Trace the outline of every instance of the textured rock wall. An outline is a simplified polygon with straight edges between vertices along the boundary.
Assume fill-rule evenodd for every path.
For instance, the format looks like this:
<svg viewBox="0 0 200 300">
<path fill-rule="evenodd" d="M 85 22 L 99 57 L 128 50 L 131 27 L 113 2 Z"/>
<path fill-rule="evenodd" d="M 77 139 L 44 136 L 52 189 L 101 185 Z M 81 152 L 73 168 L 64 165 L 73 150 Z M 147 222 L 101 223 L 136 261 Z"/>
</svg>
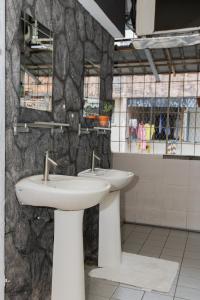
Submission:
<svg viewBox="0 0 200 300">
<path fill-rule="evenodd" d="M 94 134 L 79 137 L 77 133 L 82 103 L 83 87 L 83 72 L 84 60 L 88 57 L 93 58 L 98 57 L 101 63 L 101 98 L 111 98 L 112 92 L 112 64 L 113 40 L 89 14 L 74 0 L 7 0 L 6 15 L 6 142 L 6 252 L 6 299 L 13 300 L 50 300 L 53 239 L 53 210 L 45 208 L 21 207 L 16 199 L 14 185 L 20 179 L 30 175 L 42 173 L 43 167 L 43 161 L 44 153 L 47 149 L 53 151 L 55 160 L 62 166 L 56 171 L 62 174 L 75 175 L 82 170 L 90 167 L 91 155 L 94 147 L 101 158 L 101 167 L 110 167 L 110 134 L 98 136 Z M 22 9 L 25 10 L 43 24 L 53 30 L 55 43 L 54 60 L 54 69 L 53 114 L 19 108 L 20 58 L 20 51 L 18 35 L 18 28 Z M 84 232 L 85 254 L 87 259 L 95 261 L 97 257 L 98 231 L 98 207 L 86 211 L 84 221 Z M 29 133 L 20 134 L 16 136 L 13 135 L 13 123 L 28 121 L 46 121 L 53 120 L 59 122 L 69 122 L 73 125 L 63 134 L 56 132 L 52 137 L 47 129 L 34 129 Z"/>
</svg>

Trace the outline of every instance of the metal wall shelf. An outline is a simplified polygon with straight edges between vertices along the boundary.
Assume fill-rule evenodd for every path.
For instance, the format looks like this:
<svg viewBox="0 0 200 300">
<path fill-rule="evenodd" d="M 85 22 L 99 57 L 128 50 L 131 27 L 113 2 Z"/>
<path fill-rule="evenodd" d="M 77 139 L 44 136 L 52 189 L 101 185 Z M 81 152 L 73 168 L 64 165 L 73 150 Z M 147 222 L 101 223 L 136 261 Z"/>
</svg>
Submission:
<svg viewBox="0 0 200 300">
<path fill-rule="evenodd" d="M 49 129 L 51 129 L 51 131 L 52 135 L 55 128 L 60 129 L 60 132 L 63 133 L 64 128 L 69 127 L 70 125 L 66 123 L 47 122 L 34 122 L 32 123 L 18 123 L 14 124 L 13 128 L 14 132 L 14 135 L 16 135 L 19 133 L 29 133 L 31 128 Z"/>
<path fill-rule="evenodd" d="M 98 134 L 106 134 L 106 133 L 111 131 L 111 128 L 105 127 L 97 127 L 87 128 L 83 128 L 82 129 L 81 124 L 79 124 L 79 133 L 78 131 L 79 136 L 83 134 L 90 134 L 92 132 L 96 132 Z"/>
</svg>

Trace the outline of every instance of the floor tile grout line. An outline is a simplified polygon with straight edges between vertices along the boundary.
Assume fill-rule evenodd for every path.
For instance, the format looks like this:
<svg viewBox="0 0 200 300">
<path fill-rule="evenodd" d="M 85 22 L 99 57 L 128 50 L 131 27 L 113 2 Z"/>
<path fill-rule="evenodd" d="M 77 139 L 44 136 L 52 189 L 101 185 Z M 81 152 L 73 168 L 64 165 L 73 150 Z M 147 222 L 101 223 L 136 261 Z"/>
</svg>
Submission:
<svg viewBox="0 0 200 300">
<path fill-rule="evenodd" d="M 143 300 L 145 296 L 146 292 L 147 291 L 142 291 L 144 292 L 142 297 L 141 300 Z"/>
<path fill-rule="evenodd" d="M 181 269 L 183 262 L 189 237 L 189 231 L 186 231 L 187 234 L 186 237 L 183 253 L 181 257 L 180 268 L 177 275 L 177 279 L 174 293 L 175 294 L 169 297 L 172 297 L 174 300 L 176 297 L 176 293 L 178 285 L 178 283 L 180 275 Z M 170 228 L 168 233 L 166 239 L 162 248 L 161 253 L 159 257 L 163 254 L 164 249 L 166 246 L 167 242 L 169 239 L 170 235 L 172 231 L 172 228 Z M 141 246 L 139 252 L 141 251 L 145 244 L 148 240 L 154 228 L 151 227 L 151 229 L 147 235 L 147 236 Z M 136 232 L 136 228 L 134 228 L 128 235 L 125 240 L 126 242 L 132 233 Z M 111 297 L 112 298 L 108 298 L 111 300 L 114 295 L 116 291 L 120 286 L 120 283 L 119 283 Z M 141 300 L 143 300 L 145 296 L 146 293 L 143 289 L 143 296 L 142 294 Z M 187 300 L 184 298 L 180 297 L 180 299 Z M 138 233 L 142 233 L 142 230 L 141 232 Z"/>
<path fill-rule="evenodd" d="M 137 254 L 141 254 L 139 253 L 143 250 L 142 249 L 144 246 L 146 242 L 150 236 L 153 230 L 153 227 L 148 234 L 145 240 L 142 245 Z"/>
<path fill-rule="evenodd" d="M 184 256 L 187 244 L 189 236 L 189 232 L 187 230 L 187 237 L 184 249 L 183 255 L 180 263 L 180 267 L 178 272 L 178 276 L 176 284 L 175 291 L 173 299 L 177 298 L 176 297 L 176 293 L 178 285 L 178 283 L 180 275 L 182 264 L 183 264 Z"/>
<path fill-rule="evenodd" d="M 182 254 L 180 258 L 179 256 L 179 265 L 180 265 L 176 278 L 176 285 L 174 281 L 173 288 L 174 289 L 169 292 L 171 293 L 165 296 L 168 296 L 170 300 L 171 299 L 175 300 L 176 297 L 180 298 L 180 300 L 189 300 L 189 298 L 185 298 L 185 294 L 181 297 L 177 295 L 176 295 L 178 288 L 188 288 L 194 290 L 198 290 L 199 292 L 199 288 L 195 288 L 185 285 L 187 286 L 181 284 L 180 280 L 181 272 L 184 262 L 185 255 L 190 241 L 190 232 L 192 232 L 188 230 L 184 230 L 185 232 L 185 239 L 184 244 L 180 247 L 182 247 Z M 140 251 L 141 251 L 149 239 L 155 227 L 149 226 L 149 232 L 146 232 L 146 236 L 143 243 L 140 246 Z M 162 248 L 160 256 L 163 254 L 165 248 L 167 243 L 172 235 L 172 228 L 169 228 L 168 227 L 169 231 L 166 236 L 166 231 L 165 234 L 165 239 L 164 244 Z M 144 296 L 148 296 L 148 291 L 143 290 L 136 287 L 135 288 L 132 286 L 133 289 L 136 290 L 143 292 L 139 295 L 138 294 L 138 299 L 143 300 L 147 298 Z M 117 282 L 117 284 L 114 288 L 112 292 L 112 295 L 105 299 L 113 300 L 118 298 L 113 298 L 118 288 L 120 288 L 120 283 Z M 141 237 L 145 231 L 141 230 L 137 231 L 137 229 L 135 228 L 131 230 L 131 231 L 127 236 L 125 240 L 126 242 L 132 233 L 137 232 L 140 237 L 141 233 Z M 175 244 L 179 235 L 175 235 L 174 239 Z M 153 297 L 154 290 L 150 292 L 150 296 Z M 161 293 L 161 295 L 165 295 L 165 293 Z M 123 296 L 122 294 L 122 299 L 124 299 Z M 197 270 L 200 270 L 198 267 Z M 99 297 L 103 297 L 102 295 Z M 124 287 L 127 288 L 129 287 Z"/>
<path fill-rule="evenodd" d="M 115 289 L 113 293 L 109 299 L 110 300 L 112 300 L 112 298 L 114 295 L 116 291 L 120 286 L 120 284 L 119 282 Z"/>
<path fill-rule="evenodd" d="M 121 243 L 123 244 L 127 241 L 130 236 L 135 230 L 135 225 L 133 223 L 134 228 L 128 235 L 124 241 L 124 242 Z M 127 223 L 123 224 L 124 225 Z M 123 227 L 123 226 L 122 225 L 122 227 Z"/>
<path fill-rule="evenodd" d="M 159 257 L 160 259 L 162 255 L 165 247 L 169 238 L 171 231 L 171 229 L 170 229 L 168 234 L 166 238 L 166 240 L 161 251 L 161 253 Z"/>
</svg>

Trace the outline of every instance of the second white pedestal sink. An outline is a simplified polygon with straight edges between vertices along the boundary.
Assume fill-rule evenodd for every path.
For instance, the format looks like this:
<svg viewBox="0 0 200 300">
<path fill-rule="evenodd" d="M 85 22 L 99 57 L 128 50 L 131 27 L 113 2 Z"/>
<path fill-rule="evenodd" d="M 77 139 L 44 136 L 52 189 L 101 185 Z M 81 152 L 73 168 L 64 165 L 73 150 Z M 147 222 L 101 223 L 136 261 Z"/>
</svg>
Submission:
<svg viewBox="0 0 200 300">
<path fill-rule="evenodd" d="M 90 169 L 83 171 L 78 174 L 79 177 L 86 177 L 100 179 L 107 181 L 111 186 L 111 192 L 120 190 L 126 186 L 132 181 L 134 175 L 132 172 L 120 171 L 122 170 L 108 169 L 96 168 L 95 167 L 94 172 Z"/>
<path fill-rule="evenodd" d="M 110 189 L 110 184 L 97 179 L 81 178 L 69 176 L 55 175 L 50 175 L 50 181 L 44 182 L 43 175 L 37 175 L 23 179 L 16 184 L 16 192 L 19 202 L 24 205 L 40 206 L 55 208 L 54 243 L 53 264 L 52 287 L 52 300 L 85 300 L 84 266 L 83 245 L 82 225 L 84 209 L 94 206 L 102 201 L 106 196 Z"/>
<path fill-rule="evenodd" d="M 126 186 L 132 181 L 134 174 L 130 172 L 123 171 L 111 169 L 102 169 L 98 168 L 93 171 L 89 170 L 83 171 L 77 175 L 81 177 L 98 178 L 111 184 L 111 189 L 110 193 L 106 196 L 104 201 L 100 203 L 99 222 L 99 242 L 98 265 L 100 268 L 92 270 L 90 273 L 91 276 L 103 278 L 104 274 L 106 279 L 109 268 L 117 268 L 117 272 L 120 272 L 120 268 L 123 267 L 123 256 L 127 256 L 122 252 L 121 247 L 120 212 L 120 190 Z M 109 279 L 114 281 L 113 277 L 109 278 Z"/>
</svg>

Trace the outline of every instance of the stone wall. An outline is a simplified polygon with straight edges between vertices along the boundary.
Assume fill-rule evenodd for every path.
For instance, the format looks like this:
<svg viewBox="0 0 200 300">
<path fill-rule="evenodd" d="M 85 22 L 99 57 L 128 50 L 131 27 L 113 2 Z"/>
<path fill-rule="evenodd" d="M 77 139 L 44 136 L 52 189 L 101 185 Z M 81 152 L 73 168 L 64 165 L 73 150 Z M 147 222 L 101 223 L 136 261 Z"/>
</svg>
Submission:
<svg viewBox="0 0 200 300">
<path fill-rule="evenodd" d="M 101 99 L 112 97 L 112 66 L 113 40 L 108 34 L 75 0 L 7 0 L 6 15 L 6 156 L 6 274 L 7 281 L 6 286 L 6 299 L 13 300 L 50 300 L 53 239 L 53 210 L 45 208 L 21 207 L 15 196 L 15 183 L 23 177 L 42 173 L 43 167 L 43 158 L 46 150 L 52 150 L 54 158 L 62 167 L 58 168 L 57 173 L 71 175 L 75 175 L 80 171 L 90 167 L 92 149 L 96 150 L 97 154 L 101 156 L 101 166 L 108 168 L 110 164 L 110 134 L 96 136 L 95 132 L 90 135 L 78 137 L 78 127 L 82 105 L 84 60 L 88 57 L 92 58 L 98 56 L 101 62 Z M 24 10 L 47 27 L 53 30 L 55 43 L 54 60 L 54 80 L 53 103 L 53 113 L 48 113 L 19 108 L 20 58 L 20 49 L 18 32 L 21 10 Z M 98 207 L 86 211 L 84 221 L 84 234 L 85 254 L 87 259 L 95 261 L 97 257 L 98 235 Z M 70 122 L 71 127 L 62 134 L 55 132 L 53 137 L 47 129 L 32 129 L 30 133 L 23 133 L 13 136 L 13 124 L 17 122 L 46 121 L 50 120 L 61 122 Z"/>
</svg>

